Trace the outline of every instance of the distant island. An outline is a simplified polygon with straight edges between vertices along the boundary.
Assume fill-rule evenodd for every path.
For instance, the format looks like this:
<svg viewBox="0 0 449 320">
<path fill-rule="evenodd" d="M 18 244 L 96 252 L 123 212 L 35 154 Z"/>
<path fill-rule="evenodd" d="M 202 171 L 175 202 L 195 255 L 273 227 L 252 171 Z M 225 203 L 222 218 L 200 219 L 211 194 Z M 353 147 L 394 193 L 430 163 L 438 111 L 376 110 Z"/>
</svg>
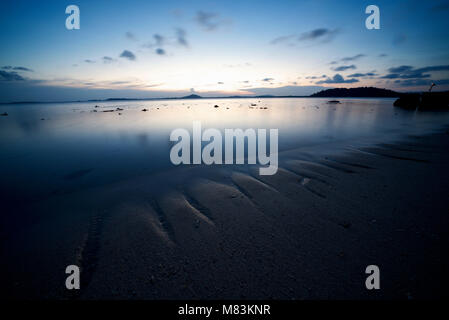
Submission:
<svg viewBox="0 0 449 320">
<path fill-rule="evenodd" d="M 114 98 L 106 99 L 107 101 L 116 100 L 173 100 L 196 99 L 216 99 L 253 98 L 305 98 L 314 97 L 319 98 L 336 97 L 386 97 L 384 98 L 393 97 L 398 97 L 402 94 L 391 90 L 373 87 L 359 87 L 357 88 L 341 88 L 329 89 L 323 90 L 308 96 L 292 95 L 266 95 L 240 96 L 240 95 L 216 97 L 203 97 L 197 94 L 193 94 L 186 96 L 180 97 L 158 98 L 130 99 L 120 99 Z"/>
<path fill-rule="evenodd" d="M 311 98 L 309 97 L 318 98 L 348 98 L 352 97 L 357 98 L 365 97 L 382 98 L 390 98 L 399 97 L 405 94 L 386 89 L 371 87 L 360 87 L 356 88 L 339 88 L 323 90 L 308 96 L 292 95 L 254 95 L 250 96 L 244 95 L 224 96 L 214 97 L 203 97 L 197 94 L 191 94 L 186 96 L 178 97 L 143 98 L 118 98 L 96 99 L 72 101 L 57 101 L 47 102 L 43 101 L 39 102 L 35 101 L 9 102 L 2 102 L 2 104 L 47 103 L 58 103 L 81 102 L 91 102 L 114 101 L 147 101 L 170 100 L 204 99 L 231 99 L 244 98 L 249 99 L 272 98 Z"/>
<path fill-rule="evenodd" d="M 372 87 L 358 87 L 356 88 L 339 88 L 323 90 L 311 95 L 310 97 L 398 97 L 402 94 L 391 90 Z"/>
<path fill-rule="evenodd" d="M 192 95 L 182 97 L 181 99 L 197 99 L 202 98 L 202 97 L 196 94 L 190 94 Z"/>
</svg>

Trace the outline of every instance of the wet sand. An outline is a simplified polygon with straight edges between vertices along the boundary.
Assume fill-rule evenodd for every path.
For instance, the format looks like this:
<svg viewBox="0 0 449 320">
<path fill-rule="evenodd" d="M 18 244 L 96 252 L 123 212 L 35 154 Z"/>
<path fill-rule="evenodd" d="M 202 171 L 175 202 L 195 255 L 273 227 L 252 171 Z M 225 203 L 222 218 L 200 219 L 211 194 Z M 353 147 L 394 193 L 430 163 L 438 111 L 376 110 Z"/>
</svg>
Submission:
<svg viewBox="0 0 449 320">
<path fill-rule="evenodd" d="M 3 224 L 1 249 L 3 296 L 22 299 L 340 299 L 405 299 L 440 298 L 446 295 L 443 285 L 449 265 L 447 255 L 449 247 L 449 130 L 423 136 L 409 136 L 400 142 L 362 147 L 348 147 L 341 152 L 329 154 L 305 147 L 281 153 L 279 172 L 273 176 L 259 176 L 257 168 L 244 166 L 215 166 L 181 167 L 112 184 L 54 196 L 8 210 L 22 210 L 21 219 Z M 76 293 L 69 292 L 64 288 L 66 266 L 72 264 L 81 265 L 82 289 Z M 369 291 L 365 288 L 365 267 L 372 264 L 379 265 L 381 276 L 381 290 Z"/>
</svg>

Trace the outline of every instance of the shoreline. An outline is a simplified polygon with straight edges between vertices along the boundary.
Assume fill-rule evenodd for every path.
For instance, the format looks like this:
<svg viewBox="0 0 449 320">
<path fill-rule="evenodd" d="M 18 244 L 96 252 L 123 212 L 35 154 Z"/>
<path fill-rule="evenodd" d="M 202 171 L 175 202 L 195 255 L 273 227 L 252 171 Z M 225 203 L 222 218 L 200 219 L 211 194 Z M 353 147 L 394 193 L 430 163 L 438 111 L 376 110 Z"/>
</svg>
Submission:
<svg viewBox="0 0 449 320">
<path fill-rule="evenodd" d="M 91 100 L 69 101 L 47 101 L 13 102 L 0 102 L 0 105 L 7 105 L 30 104 L 59 104 L 82 103 L 96 103 L 119 102 L 124 102 L 147 101 L 160 101 L 185 100 L 189 101 L 202 100 L 211 100 L 209 99 L 218 100 L 243 99 L 275 99 L 277 98 L 282 99 L 286 98 L 299 99 L 311 98 L 316 99 L 334 99 L 332 98 L 344 99 L 397 99 L 397 97 L 346 97 L 330 96 L 328 97 L 308 96 L 245 96 L 234 96 L 229 97 L 211 97 L 189 98 L 157 98 L 135 99 L 119 98 L 115 99 L 111 98 L 98 100 Z"/>
<path fill-rule="evenodd" d="M 448 248 L 449 206 L 447 195 L 449 191 L 449 134 L 446 128 L 442 133 L 411 137 L 402 142 L 352 149 L 346 153 L 308 158 L 305 150 L 290 151 L 288 159 L 275 176 L 258 176 L 252 169 L 231 171 L 220 168 L 193 168 L 169 174 L 170 183 L 163 173 L 148 178 L 144 177 L 52 198 L 32 206 L 32 214 L 43 213 L 23 229 L 9 235 L 3 242 L 2 261 L 9 261 L 4 267 L 9 298 L 70 299 L 63 287 L 65 265 L 79 263 L 85 271 L 86 279 L 78 298 L 83 299 L 379 299 L 441 298 L 445 295 L 442 280 L 449 264 L 445 254 Z M 365 289 L 365 267 L 371 264 L 379 265 L 381 274 L 381 290 L 374 292 Z M 35 271 L 30 273 L 31 264 Z"/>
</svg>

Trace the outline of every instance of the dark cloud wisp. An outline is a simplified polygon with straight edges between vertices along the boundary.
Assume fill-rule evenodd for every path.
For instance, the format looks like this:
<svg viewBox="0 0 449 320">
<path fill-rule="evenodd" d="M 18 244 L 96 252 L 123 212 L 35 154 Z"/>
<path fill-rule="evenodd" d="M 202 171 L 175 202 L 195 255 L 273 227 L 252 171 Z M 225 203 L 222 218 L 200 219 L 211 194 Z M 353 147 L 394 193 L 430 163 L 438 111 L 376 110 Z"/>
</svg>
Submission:
<svg viewBox="0 0 449 320">
<path fill-rule="evenodd" d="M 33 70 L 25 67 L 19 66 L 14 66 L 16 67 L 10 66 L 5 66 L 1 68 L 4 70 L 8 70 L 19 71 L 34 72 Z"/>
<path fill-rule="evenodd" d="M 305 41 L 312 40 L 310 41 L 318 40 L 327 42 L 328 41 L 332 40 L 333 37 L 338 33 L 338 29 L 330 30 L 332 29 L 323 28 L 319 28 L 309 31 L 310 32 L 305 32 L 299 35 L 298 40 L 299 41 Z"/>
<path fill-rule="evenodd" d="M 176 31 L 176 40 L 178 44 L 182 46 L 187 47 L 189 46 L 187 39 L 187 34 L 185 30 L 181 28 L 177 28 Z"/>
<path fill-rule="evenodd" d="M 337 84 L 348 83 L 352 83 L 359 82 L 359 80 L 357 79 L 351 78 L 353 79 L 346 79 L 346 80 L 339 74 L 335 74 L 333 78 L 328 78 L 325 80 L 317 81 L 316 84 Z"/>
<path fill-rule="evenodd" d="M 401 66 L 388 68 L 389 73 L 379 78 L 382 79 L 419 79 L 430 78 L 431 76 L 430 72 L 434 72 L 449 71 L 449 65 L 445 65 L 429 66 L 415 69 L 414 67 L 407 65 L 403 65 Z"/>
<path fill-rule="evenodd" d="M 125 33 L 125 37 L 129 40 L 135 41 L 137 40 L 135 36 L 132 32 L 129 31 Z"/>
<path fill-rule="evenodd" d="M 367 73 L 355 73 L 347 76 L 350 78 L 354 78 L 367 77 L 372 77 L 377 75 L 373 72 L 369 72 Z"/>
<path fill-rule="evenodd" d="M 0 70 L 0 81 L 23 81 L 26 79 L 20 75 L 16 72 L 14 71 L 6 71 Z"/>
<path fill-rule="evenodd" d="M 280 36 L 270 41 L 270 44 L 282 44 L 295 45 L 295 40 L 298 42 L 322 42 L 322 43 L 331 41 L 340 31 L 337 29 L 318 28 L 307 32 L 304 32 L 298 35 L 296 34 L 292 34 L 288 35 Z"/>
<path fill-rule="evenodd" d="M 156 54 L 161 55 L 166 55 L 166 51 L 165 50 L 161 48 L 158 48 L 155 50 Z"/>
<path fill-rule="evenodd" d="M 128 59 L 129 60 L 134 61 L 136 60 L 136 56 L 132 52 L 128 50 L 124 50 L 120 55 L 119 57 Z"/>
<path fill-rule="evenodd" d="M 115 61 L 112 57 L 106 56 L 105 55 L 102 59 L 105 64 L 111 63 Z"/>
<path fill-rule="evenodd" d="M 356 69 L 357 67 L 353 64 L 351 65 L 345 65 L 337 67 L 332 70 L 336 71 L 344 71 L 352 69 Z"/>
<path fill-rule="evenodd" d="M 195 17 L 196 22 L 205 30 L 208 31 L 212 31 L 218 29 L 223 23 L 223 21 L 219 20 L 219 16 L 217 13 L 211 12 L 198 11 Z"/>
<path fill-rule="evenodd" d="M 356 55 L 342 58 L 341 61 L 345 62 L 354 61 L 359 59 L 363 57 L 365 57 L 365 55 L 363 54 L 358 54 Z"/>
</svg>

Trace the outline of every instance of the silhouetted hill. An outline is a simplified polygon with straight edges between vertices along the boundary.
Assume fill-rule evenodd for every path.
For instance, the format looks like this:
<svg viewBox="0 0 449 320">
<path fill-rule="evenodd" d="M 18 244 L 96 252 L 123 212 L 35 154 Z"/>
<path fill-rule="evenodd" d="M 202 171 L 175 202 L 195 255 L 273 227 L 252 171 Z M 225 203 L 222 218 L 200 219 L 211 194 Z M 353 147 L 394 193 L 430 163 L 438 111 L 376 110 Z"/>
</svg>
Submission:
<svg viewBox="0 0 449 320">
<path fill-rule="evenodd" d="M 434 111 L 439 110 L 449 110 L 449 90 L 444 92 L 433 92 L 413 93 L 409 93 L 401 94 L 400 98 L 395 101 L 394 104 L 395 107 L 400 107 L 406 109 L 417 110 L 421 111 L 430 110 Z"/>
<path fill-rule="evenodd" d="M 401 95 L 396 92 L 391 90 L 372 87 L 359 87 L 357 88 L 341 88 L 329 89 L 321 91 L 311 95 L 311 97 L 398 97 Z"/>
<path fill-rule="evenodd" d="M 179 99 L 198 99 L 202 98 L 201 96 L 194 94 L 192 94 L 188 96 L 185 96 Z"/>
</svg>

